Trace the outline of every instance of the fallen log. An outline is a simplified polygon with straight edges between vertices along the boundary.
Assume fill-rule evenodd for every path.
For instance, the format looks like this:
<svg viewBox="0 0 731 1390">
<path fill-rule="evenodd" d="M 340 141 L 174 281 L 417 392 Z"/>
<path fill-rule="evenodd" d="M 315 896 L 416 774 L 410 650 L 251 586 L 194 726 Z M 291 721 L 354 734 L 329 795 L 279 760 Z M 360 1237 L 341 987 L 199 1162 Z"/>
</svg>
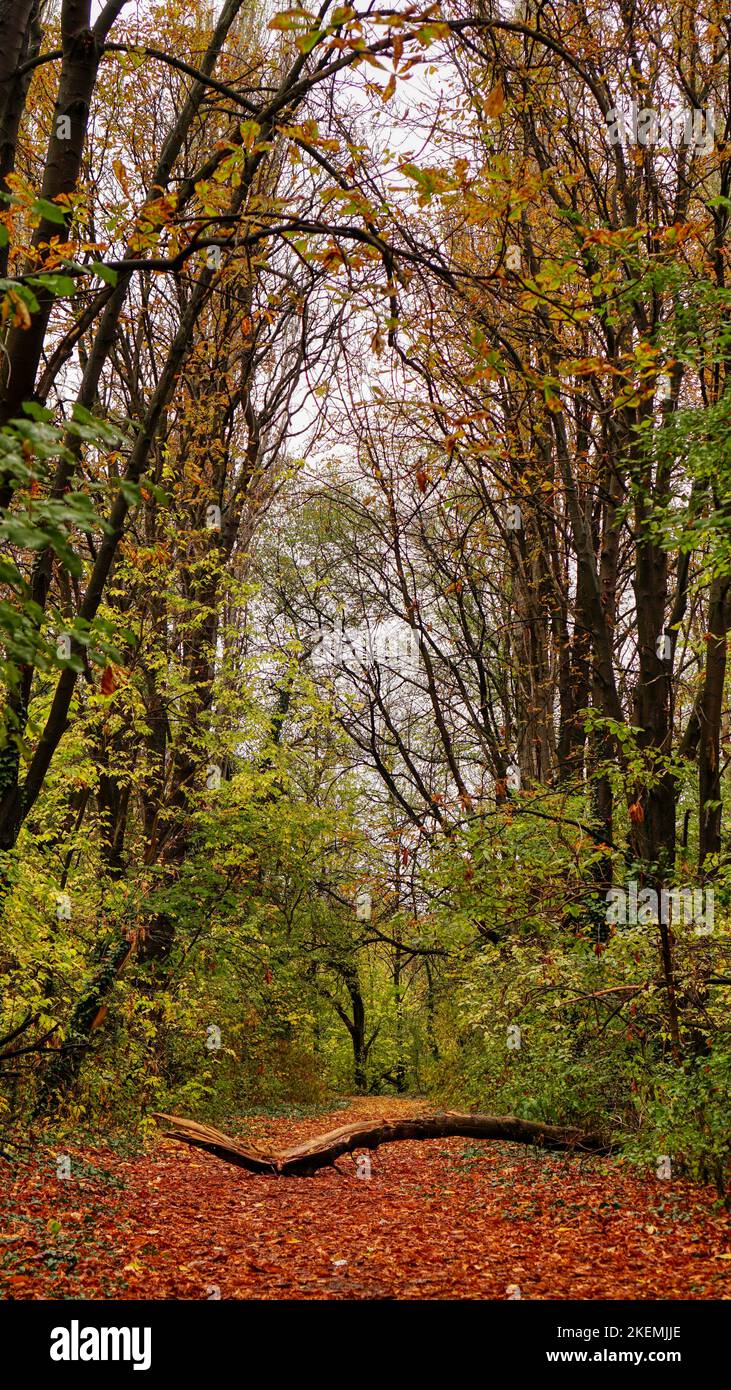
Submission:
<svg viewBox="0 0 731 1390">
<path fill-rule="evenodd" d="M 573 1129 L 522 1120 L 516 1117 L 443 1112 L 434 1114 L 366 1121 L 345 1126 L 317 1137 L 302 1145 L 279 1152 L 268 1152 L 255 1146 L 245 1145 L 209 1126 L 181 1117 L 156 1112 L 153 1117 L 163 1126 L 166 1137 L 200 1148 L 227 1162 L 254 1172 L 282 1175 L 309 1175 L 321 1168 L 335 1163 L 338 1158 L 357 1149 L 374 1149 L 383 1144 L 402 1140 L 417 1141 L 451 1137 L 498 1140 L 539 1146 L 548 1149 L 607 1156 L 613 1148 L 597 1136 Z"/>
</svg>

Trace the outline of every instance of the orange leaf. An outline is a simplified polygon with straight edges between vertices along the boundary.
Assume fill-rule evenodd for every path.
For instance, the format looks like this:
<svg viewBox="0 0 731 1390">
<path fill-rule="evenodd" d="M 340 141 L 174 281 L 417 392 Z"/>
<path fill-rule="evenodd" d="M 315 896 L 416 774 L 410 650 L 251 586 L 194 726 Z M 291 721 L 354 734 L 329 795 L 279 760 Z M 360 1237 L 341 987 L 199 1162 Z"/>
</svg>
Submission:
<svg viewBox="0 0 731 1390">
<path fill-rule="evenodd" d="M 501 114 L 505 106 L 505 99 L 502 81 L 499 81 L 487 96 L 484 105 L 485 114 L 490 117 L 493 117 Z"/>
<path fill-rule="evenodd" d="M 113 666 L 107 666 L 103 673 L 100 685 L 101 694 L 105 696 L 109 696 L 113 693 L 117 686 L 116 675 Z"/>
</svg>

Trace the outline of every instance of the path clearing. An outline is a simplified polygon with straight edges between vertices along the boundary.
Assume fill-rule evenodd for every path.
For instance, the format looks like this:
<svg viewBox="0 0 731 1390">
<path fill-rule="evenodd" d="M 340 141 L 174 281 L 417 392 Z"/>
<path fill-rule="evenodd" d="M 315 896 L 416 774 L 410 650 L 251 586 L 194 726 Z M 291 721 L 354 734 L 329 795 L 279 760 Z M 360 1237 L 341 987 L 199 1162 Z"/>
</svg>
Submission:
<svg viewBox="0 0 731 1390">
<path fill-rule="evenodd" d="M 451 1140 L 386 1145 L 371 1156 L 371 1178 L 358 1178 L 352 1158 L 308 1178 L 251 1175 L 181 1145 L 160 1139 L 146 1155 L 119 1158 L 109 1147 L 69 1149 L 72 1178 L 57 1179 L 55 1153 L 40 1148 L 0 1193 L 0 1292 L 4 1298 L 129 1298 L 506 1299 L 508 1287 L 517 1285 L 524 1299 L 731 1298 L 731 1214 L 715 1211 L 714 1192 L 683 1182 L 648 1179 L 614 1160 L 547 1154 L 514 1146 Z M 354 1099 L 344 1108 L 303 1120 L 263 1118 L 246 1122 L 250 1138 L 283 1147 L 352 1120 L 419 1111 L 423 1103 L 371 1097 Z"/>
</svg>

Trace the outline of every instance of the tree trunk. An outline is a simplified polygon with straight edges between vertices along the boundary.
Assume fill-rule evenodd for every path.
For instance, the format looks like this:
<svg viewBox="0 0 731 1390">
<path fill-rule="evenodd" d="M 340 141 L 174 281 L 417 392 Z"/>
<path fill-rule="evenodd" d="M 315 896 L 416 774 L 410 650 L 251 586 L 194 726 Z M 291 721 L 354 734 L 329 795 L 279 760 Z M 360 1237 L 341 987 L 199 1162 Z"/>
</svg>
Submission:
<svg viewBox="0 0 731 1390">
<path fill-rule="evenodd" d="M 42 1082 L 34 1113 L 35 1118 L 53 1113 L 76 1082 L 89 1049 L 92 1035 L 106 1011 L 106 1001 L 133 948 L 132 943 L 121 936 L 117 941 L 110 945 L 86 989 L 76 1004 L 63 1042 L 51 1061 Z"/>
<path fill-rule="evenodd" d="M 730 584 L 727 577 L 714 579 L 709 600 L 709 608 L 706 663 L 699 712 L 700 739 L 699 754 L 699 870 L 703 872 L 705 859 L 721 851 L 721 824 L 722 806 L 720 741 L 727 654 L 727 636 L 729 620 L 729 600 Z"/>
<path fill-rule="evenodd" d="M 357 1149 L 373 1149 L 382 1144 L 401 1140 L 420 1141 L 436 1138 L 459 1137 L 474 1139 L 490 1139 L 534 1145 L 550 1149 L 605 1154 L 612 1152 L 612 1147 L 597 1136 L 572 1129 L 525 1121 L 513 1116 L 496 1117 L 485 1115 L 446 1112 L 438 1114 L 361 1122 L 343 1127 L 319 1136 L 300 1146 L 280 1152 L 268 1152 L 253 1146 L 248 1147 L 212 1128 L 184 1118 L 157 1112 L 154 1116 L 164 1127 L 166 1136 L 212 1153 L 225 1161 L 256 1173 L 272 1173 L 282 1176 L 309 1175 L 321 1168 L 333 1165 L 338 1158 Z"/>
<path fill-rule="evenodd" d="M 403 966 L 401 949 L 397 948 L 395 953 L 393 967 L 393 979 L 396 1021 L 395 1031 L 396 1037 L 396 1063 L 394 1071 L 396 1089 L 399 1094 L 404 1094 L 406 1090 L 407 1076 L 407 1069 L 404 1048 L 404 1019 L 403 1015 L 402 978 Z"/>
</svg>

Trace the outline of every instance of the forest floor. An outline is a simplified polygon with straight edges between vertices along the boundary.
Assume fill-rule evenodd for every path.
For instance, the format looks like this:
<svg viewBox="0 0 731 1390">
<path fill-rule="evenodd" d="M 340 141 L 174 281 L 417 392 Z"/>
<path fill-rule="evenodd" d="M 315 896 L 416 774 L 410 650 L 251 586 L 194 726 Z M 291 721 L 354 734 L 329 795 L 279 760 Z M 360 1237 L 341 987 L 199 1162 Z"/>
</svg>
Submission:
<svg viewBox="0 0 731 1390">
<path fill-rule="evenodd" d="M 719 1210 L 713 1191 L 680 1180 L 658 1181 L 614 1160 L 572 1156 L 494 1143 L 470 1144 L 460 1139 L 390 1143 L 371 1154 L 371 1177 L 360 1177 L 350 1156 L 310 1177 L 253 1176 L 206 1154 L 160 1138 L 143 1153 L 126 1155 L 109 1146 L 63 1147 L 71 1159 L 71 1177 L 57 1177 L 57 1151 L 40 1146 L 13 1171 L 3 1172 L 0 1196 L 0 1294 L 3 1298 L 306 1299 L 621 1299 L 714 1299 L 731 1297 L 731 1214 Z M 286 1147 L 353 1120 L 419 1112 L 424 1103 L 370 1096 L 308 1119 L 258 1118 L 246 1120 L 245 1132 L 263 1146 Z"/>
</svg>

